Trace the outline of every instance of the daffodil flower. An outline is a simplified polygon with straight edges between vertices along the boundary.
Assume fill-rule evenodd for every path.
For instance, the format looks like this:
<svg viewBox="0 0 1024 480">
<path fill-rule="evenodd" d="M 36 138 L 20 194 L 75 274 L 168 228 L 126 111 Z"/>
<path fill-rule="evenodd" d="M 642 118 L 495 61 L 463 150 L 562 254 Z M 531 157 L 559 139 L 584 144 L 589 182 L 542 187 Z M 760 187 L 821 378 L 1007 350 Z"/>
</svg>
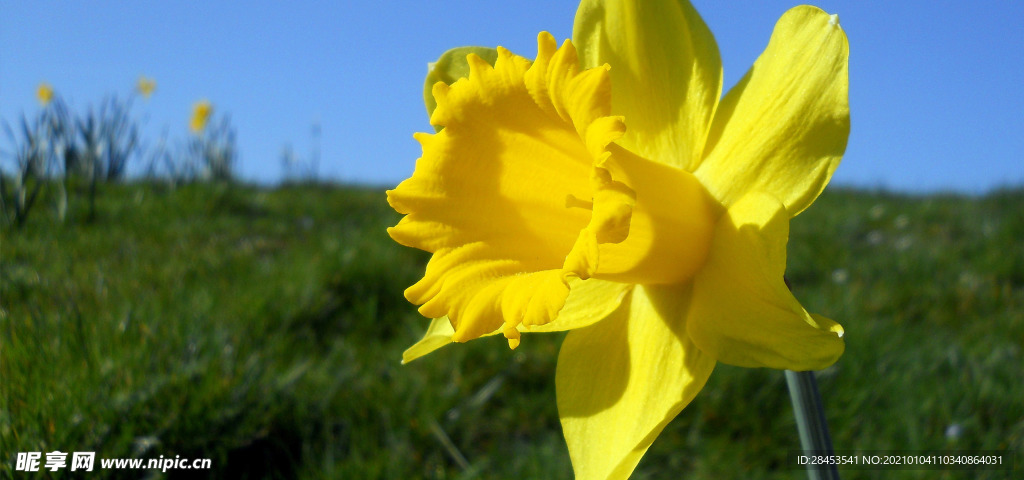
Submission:
<svg viewBox="0 0 1024 480">
<path fill-rule="evenodd" d="M 204 99 L 194 104 L 190 124 L 190 129 L 192 132 L 197 134 L 201 132 L 205 129 L 213 111 L 213 106 L 209 101 Z"/>
<path fill-rule="evenodd" d="M 412 176 L 387 194 L 389 203 L 405 217 L 388 232 L 397 243 L 433 252 L 423 278 L 404 293 L 432 322 L 424 338 L 404 353 L 406 363 L 450 343 L 501 333 L 514 349 L 524 333 L 569 330 L 557 359 L 556 386 L 559 413 L 577 479 L 627 478 L 660 431 L 702 388 L 716 363 L 808 371 L 832 365 L 844 350 L 841 326 L 805 310 L 784 284 L 789 219 L 808 207 L 825 187 L 845 150 L 849 129 L 847 39 L 836 17 L 811 6 L 795 7 L 780 18 L 764 52 L 742 80 L 721 99 L 721 64 L 715 39 L 692 6 L 684 1 L 583 0 L 577 12 L 572 39 L 559 47 L 548 33 L 539 34 L 537 58 L 532 62 L 499 47 L 493 66 L 476 55 L 467 55 L 468 77 L 433 86 L 435 134 L 416 134 L 423 151 Z"/>
<path fill-rule="evenodd" d="M 38 85 L 36 93 L 37 99 L 43 107 L 47 106 L 52 100 L 54 96 L 54 91 L 52 86 L 49 83 L 43 82 Z"/>
<path fill-rule="evenodd" d="M 156 88 L 156 82 L 154 79 L 144 76 L 140 76 L 137 81 L 136 88 L 137 92 L 141 95 L 146 99 L 150 98 L 152 94 Z"/>
</svg>

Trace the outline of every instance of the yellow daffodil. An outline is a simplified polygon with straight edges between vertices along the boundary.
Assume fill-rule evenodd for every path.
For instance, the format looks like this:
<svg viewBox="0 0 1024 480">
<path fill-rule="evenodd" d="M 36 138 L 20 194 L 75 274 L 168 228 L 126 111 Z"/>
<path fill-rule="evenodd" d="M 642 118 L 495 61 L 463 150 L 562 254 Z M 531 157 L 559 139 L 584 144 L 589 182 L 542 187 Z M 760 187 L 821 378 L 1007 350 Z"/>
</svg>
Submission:
<svg viewBox="0 0 1024 480">
<path fill-rule="evenodd" d="M 137 82 L 136 87 L 137 92 L 141 95 L 146 99 L 150 98 L 156 87 L 156 83 L 154 79 L 144 76 L 140 76 Z"/>
<path fill-rule="evenodd" d="M 847 40 L 837 18 L 811 6 L 795 7 L 780 18 L 765 50 L 743 79 L 720 100 L 722 76 L 717 43 L 693 7 L 685 1 L 584 0 L 577 11 L 572 41 L 558 47 L 549 33 L 539 35 L 537 58 L 532 62 L 499 47 L 493 66 L 476 55 L 467 56 L 468 77 L 433 86 L 435 134 L 416 134 L 423 151 L 412 176 L 388 193 L 388 202 L 405 217 L 388 232 L 397 242 L 433 253 L 423 278 L 404 292 L 424 316 L 435 318 L 423 339 L 404 353 L 406 363 L 445 345 L 502 333 L 514 349 L 523 333 L 569 330 L 558 357 L 556 384 L 559 413 L 577 479 L 627 478 L 661 429 L 695 397 L 717 363 L 809 371 L 833 364 L 843 351 L 842 328 L 834 321 L 806 312 L 784 283 L 789 219 L 808 207 L 825 187 L 845 150 L 849 130 Z"/>
<path fill-rule="evenodd" d="M 36 95 L 37 93 L 37 98 L 41 105 L 45 107 L 51 102 L 54 96 L 54 91 L 52 87 L 49 83 L 43 82 L 38 85 Z"/>
<path fill-rule="evenodd" d="M 212 114 L 213 108 L 212 104 L 207 100 L 204 99 L 194 104 L 193 111 L 190 122 L 190 128 L 193 133 L 199 133 L 205 129 Z"/>
</svg>

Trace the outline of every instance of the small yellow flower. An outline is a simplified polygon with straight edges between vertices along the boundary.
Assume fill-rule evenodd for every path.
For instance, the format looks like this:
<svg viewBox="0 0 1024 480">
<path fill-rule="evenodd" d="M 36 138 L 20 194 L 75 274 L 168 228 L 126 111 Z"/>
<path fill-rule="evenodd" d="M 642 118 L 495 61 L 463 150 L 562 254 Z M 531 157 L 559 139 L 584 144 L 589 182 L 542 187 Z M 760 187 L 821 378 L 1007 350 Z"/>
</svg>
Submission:
<svg viewBox="0 0 1024 480">
<path fill-rule="evenodd" d="M 156 83 L 154 79 L 144 76 L 140 76 L 137 82 L 136 88 L 137 92 L 141 95 L 146 99 L 150 98 L 156 87 Z"/>
<path fill-rule="evenodd" d="M 205 129 L 214 109 L 212 105 L 208 100 L 204 99 L 194 104 L 193 111 L 190 122 L 190 128 L 193 133 L 199 133 Z"/>
<path fill-rule="evenodd" d="M 38 85 L 37 90 L 37 98 L 41 105 L 45 107 L 51 102 L 54 96 L 54 91 L 52 87 L 49 83 L 43 82 Z"/>
<path fill-rule="evenodd" d="M 845 150 L 849 132 L 847 39 L 836 17 L 811 6 L 796 7 L 782 15 L 763 54 L 740 82 L 721 99 L 722 73 L 717 43 L 693 7 L 685 1 L 583 0 L 577 12 L 572 41 L 559 47 L 548 33 L 539 35 L 537 59 L 532 62 L 499 47 L 493 67 L 476 55 L 468 55 L 469 77 L 432 87 L 436 105 L 430 123 L 443 128 L 436 134 L 416 134 L 423 151 L 412 176 L 387 193 L 390 205 L 405 217 L 387 232 L 396 242 L 433 253 L 423 278 L 404 292 L 424 316 L 434 318 L 424 338 L 404 353 L 408 362 L 447 344 L 502 333 L 514 349 L 523 333 L 569 330 L 559 354 L 556 376 L 557 406 L 577 479 L 626 479 L 664 426 L 696 396 L 718 362 L 747 367 L 810 370 L 832 365 L 844 351 L 841 325 L 806 311 L 784 284 L 789 219 L 808 207 L 825 187 Z"/>
</svg>

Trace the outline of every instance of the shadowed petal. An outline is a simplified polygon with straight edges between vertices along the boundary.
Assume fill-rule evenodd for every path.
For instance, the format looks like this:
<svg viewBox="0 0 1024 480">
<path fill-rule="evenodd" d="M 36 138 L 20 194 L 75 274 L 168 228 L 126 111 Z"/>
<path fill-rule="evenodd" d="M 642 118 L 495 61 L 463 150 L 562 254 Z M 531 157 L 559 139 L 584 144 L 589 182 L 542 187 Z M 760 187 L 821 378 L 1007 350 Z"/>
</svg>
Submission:
<svg viewBox="0 0 1024 480">
<path fill-rule="evenodd" d="M 722 362 L 743 367 L 767 367 L 800 371 L 822 369 L 834 363 L 844 351 L 843 330 L 839 324 L 822 316 L 808 314 L 790 292 L 784 281 L 789 221 L 787 213 L 780 202 L 772 196 L 755 192 L 747 195 L 732 206 L 718 224 L 707 263 L 694 281 L 693 294 L 687 322 L 687 331 L 700 349 Z"/>
<path fill-rule="evenodd" d="M 686 335 L 683 320 L 688 298 L 686 285 L 667 287 L 637 287 L 617 311 L 591 326 L 570 332 L 563 343 L 557 365 L 556 389 L 560 417 L 577 480 L 626 479 L 648 448 L 667 423 L 679 413 L 702 388 L 714 367 L 715 360 L 699 351 Z"/>
</svg>

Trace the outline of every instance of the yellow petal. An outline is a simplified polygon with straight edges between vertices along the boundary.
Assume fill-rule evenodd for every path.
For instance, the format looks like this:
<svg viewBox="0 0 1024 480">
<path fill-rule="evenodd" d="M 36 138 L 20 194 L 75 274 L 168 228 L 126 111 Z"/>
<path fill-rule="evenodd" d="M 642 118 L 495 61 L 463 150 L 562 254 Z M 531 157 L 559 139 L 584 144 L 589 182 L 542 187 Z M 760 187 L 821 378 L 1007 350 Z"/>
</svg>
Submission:
<svg viewBox="0 0 1024 480">
<path fill-rule="evenodd" d="M 454 331 L 448 318 L 442 317 L 433 319 L 422 339 L 404 351 L 402 357 L 402 363 L 405 364 L 428 354 L 442 347 L 452 343 L 452 336 Z"/>
<path fill-rule="evenodd" d="M 693 295 L 687 322 L 687 331 L 699 348 L 721 362 L 744 367 L 765 367 L 796 370 L 814 370 L 824 368 L 834 363 L 844 351 L 843 330 L 840 325 L 822 316 L 808 314 L 790 292 L 784 280 L 789 222 L 787 212 L 779 201 L 770 195 L 752 192 L 735 203 L 719 221 L 707 263 L 694 280 Z"/>
<path fill-rule="evenodd" d="M 593 278 L 587 280 L 577 279 L 570 280 L 570 292 L 561 311 L 552 322 L 538 326 L 523 327 L 522 331 L 537 332 L 546 332 L 572 330 L 588 326 L 606 317 L 618 308 L 634 288 L 632 284 L 601 280 Z"/>
<path fill-rule="evenodd" d="M 585 68 L 610 64 L 613 93 L 612 113 L 625 116 L 630 129 L 618 143 L 641 156 L 692 171 L 699 161 L 714 110 L 721 93 L 721 62 L 714 38 L 694 8 L 686 1 L 583 0 L 578 8 L 574 25 L 573 38 Z"/>
<path fill-rule="evenodd" d="M 598 323 L 569 333 L 562 346 L 557 365 L 556 390 L 560 417 L 577 480 L 626 479 L 664 426 L 682 410 L 702 388 L 714 367 L 714 359 L 698 350 L 687 336 L 683 320 L 687 302 L 687 287 L 637 287 L 620 309 Z"/>
<path fill-rule="evenodd" d="M 779 20 L 766 49 L 743 79 L 726 95 L 717 111 L 702 162 L 695 173 L 718 200 L 728 207 L 749 191 L 760 191 L 772 194 L 783 202 L 792 217 L 809 206 L 826 185 L 844 153 L 849 133 L 848 80 L 848 42 L 835 14 L 830 16 L 816 7 L 802 6 L 790 10 Z"/>
<path fill-rule="evenodd" d="M 570 292 L 564 306 L 554 321 L 546 324 L 534 326 L 519 325 L 520 332 L 549 332 L 570 330 L 588 326 L 606 317 L 618 308 L 629 295 L 635 285 L 594 279 L 584 280 L 577 278 L 570 281 Z M 446 316 L 432 320 L 423 338 L 403 352 L 402 364 L 405 364 L 424 356 L 451 343 L 454 330 Z M 498 329 L 484 336 L 500 334 L 503 329 Z"/>
</svg>

